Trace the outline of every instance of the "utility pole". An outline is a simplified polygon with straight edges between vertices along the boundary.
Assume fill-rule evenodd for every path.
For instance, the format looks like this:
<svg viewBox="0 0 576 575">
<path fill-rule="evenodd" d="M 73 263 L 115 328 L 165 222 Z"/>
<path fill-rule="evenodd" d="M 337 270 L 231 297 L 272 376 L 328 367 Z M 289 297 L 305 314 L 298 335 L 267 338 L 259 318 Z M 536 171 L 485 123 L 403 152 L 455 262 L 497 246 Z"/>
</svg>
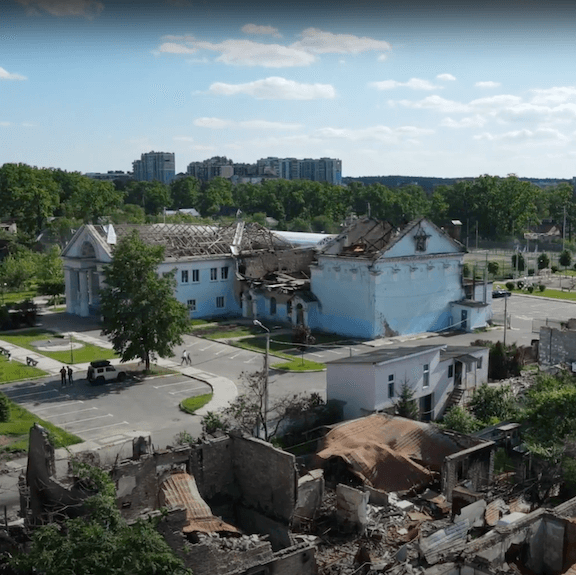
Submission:
<svg viewBox="0 0 576 575">
<path fill-rule="evenodd" d="M 504 306 L 504 325 L 503 344 L 505 348 L 506 346 L 507 324 L 507 306 L 508 296 L 505 296 L 504 301 L 505 299 Z"/>
<path fill-rule="evenodd" d="M 478 250 L 478 229 L 479 231 L 478 220 L 476 223 L 476 250 Z"/>
<path fill-rule="evenodd" d="M 270 330 L 258 320 L 254 318 L 253 324 L 266 331 L 266 348 L 264 366 L 265 377 L 264 392 L 264 409 L 263 420 L 260 425 L 263 429 L 264 433 L 264 440 L 267 440 L 267 420 L 269 400 L 268 399 L 269 377 L 269 358 L 270 336 Z M 260 437 L 260 428 L 258 431 L 258 437 Z"/>
<path fill-rule="evenodd" d="M 565 248 L 565 238 L 566 218 L 566 205 L 564 205 L 563 214 L 563 228 L 562 233 L 563 231 L 562 238 L 562 249 L 564 252 Z"/>
</svg>

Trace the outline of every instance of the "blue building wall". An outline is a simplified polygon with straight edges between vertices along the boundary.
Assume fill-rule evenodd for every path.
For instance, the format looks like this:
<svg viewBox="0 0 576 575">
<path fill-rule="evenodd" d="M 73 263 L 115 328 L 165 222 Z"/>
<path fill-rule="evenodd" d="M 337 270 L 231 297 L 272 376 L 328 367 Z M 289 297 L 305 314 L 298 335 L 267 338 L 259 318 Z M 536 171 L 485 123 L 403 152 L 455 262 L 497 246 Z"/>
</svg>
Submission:
<svg viewBox="0 0 576 575">
<path fill-rule="evenodd" d="M 159 266 L 159 274 L 176 269 L 177 287 L 175 291 L 175 296 L 178 300 L 186 305 L 190 305 L 190 318 L 197 318 L 228 316 L 241 316 L 241 303 L 235 296 L 234 284 L 235 272 L 235 263 L 232 257 L 220 257 L 212 259 L 193 260 L 186 262 L 171 263 L 165 262 Z M 212 269 L 216 269 L 216 280 L 212 279 Z M 194 271 L 198 271 L 198 281 L 194 281 Z M 223 278 L 223 268 L 229 268 Z M 185 276 L 182 272 L 188 272 L 187 282 Z M 195 304 L 195 309 L 192 308 L 192 300 Z"/>
</svg>

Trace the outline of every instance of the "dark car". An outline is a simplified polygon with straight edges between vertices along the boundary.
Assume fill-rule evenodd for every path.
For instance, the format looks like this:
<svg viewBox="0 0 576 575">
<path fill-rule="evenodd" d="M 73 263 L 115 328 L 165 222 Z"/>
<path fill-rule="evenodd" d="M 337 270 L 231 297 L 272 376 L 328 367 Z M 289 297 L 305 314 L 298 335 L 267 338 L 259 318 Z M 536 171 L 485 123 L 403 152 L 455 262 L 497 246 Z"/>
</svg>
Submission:
<svg viewBox="0 0 576 575">
<path fill-rule="evenodd" d="M 507 290 L 501 289 L 497 289 L 499 290 L 494 290 L 492 293 L 492 297 L 495 298 L 500 298 L 504 297 L 505 298 L 511 296 L 511 292 Z"/>
</svg>

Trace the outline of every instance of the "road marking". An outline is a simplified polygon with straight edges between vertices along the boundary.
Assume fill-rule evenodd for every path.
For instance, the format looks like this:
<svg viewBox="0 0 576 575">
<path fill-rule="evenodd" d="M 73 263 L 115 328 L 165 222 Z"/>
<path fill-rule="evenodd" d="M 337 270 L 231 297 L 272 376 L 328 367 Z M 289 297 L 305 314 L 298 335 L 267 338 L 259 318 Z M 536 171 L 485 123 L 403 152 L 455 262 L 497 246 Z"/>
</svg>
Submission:
<svg viewBox="0 0 576 575">
<path fill-rule="evenodd" d="M 85 409 L 68 412 L 56 414 L 52 414 L 51 417 L 52 418 L 69 415 L 77 413 L 85 412 L 86 411 L 96 410 L 99 408 L 95 407 L 90 407 L 92 408 L 85 408 Z"/>
<path fill-rule="evenodd" d="M 338 354 L 336 355 L 341 355 L 342 353 L 342 351 L 338 350 L 339 351 L 331 350 L 325 350 L 329 353 Z"/>
<path fill-rule="evenodd" d="M 208 386 L 203 385 L 205 386 L 198 386 L 181 390 L 169 392 L 170 395 L 173 395 L 187 393 L 191 391 L 202 389 L 204 389 Z"/>
<path fill-rule="evenodd" d="M 200 342 L 197 341 L 192 343 L 187 344 L 187 347 L 193 347 L 199 344 Z"/>
<path fill-rule="evenodd" d="M 256 359 L 256 357 L 253 357 L 248 360 L 243 362 L 246 363 L 250 363 Z"/>
<path fill-rule="evenodd" d="M 125 421 L 121 422 L 108 425 L 91 428 L 87 429 L 79 430 L 75 431 L 74 433 L 78 434 L 97 430 L 116 426 L 123 425 L 129 425 L 128 421 Z"/>
<path fill-rule="evenodd" d="M 242 352 L 237 353 L 234 355 L 230 356 L 230 359 L 234 359 L 239 356 L 247 352 L 243 351 L 240 351 Z"/>
<path fill-rule="evenodd" d="M 62 425 L 70 426 L 74 425 L 88 421 L 97 419 L 101 418 L 112 417 L 114 416 L 111 414 L 106 414 L 108 415 L 97 416 L 80 420 L 77 420 L 72 422 L 68 422 Z"/>
<path fill-rule="evenodd" d="M 81 400 L 70 402 L 60 404 L 58 405 L 52 404 L 48 406 L 36 409 L 34 409 L 34 412 L 41 411 L 43 411 L 47 409 L 57 409 L 57 408 L 66 406 L 67 407 L 74 404 L 78 403 L 82 404 L 85 402 Z"/>
<path fill-rule="evenodd" d="M 311 353 L 307 354 L 310 355 L 318 357 L 323 357 L 323 354 L 317 353 Z"/>
<path fill-rule="evenodd" d="M 156 386 L 152 386 L 156 389 L 159 389 L 165 387 L 177 385 L 189 384 L 189 380 L 183 380 L 183 381 L 165 384 L 160 385 Z"/>
<path fill-rule="evenodd" d="M 205 348 L 201 348 L 200 351 L 204 352 L 205 351 L 219 344 L 214 343 Z"/>
</svg>

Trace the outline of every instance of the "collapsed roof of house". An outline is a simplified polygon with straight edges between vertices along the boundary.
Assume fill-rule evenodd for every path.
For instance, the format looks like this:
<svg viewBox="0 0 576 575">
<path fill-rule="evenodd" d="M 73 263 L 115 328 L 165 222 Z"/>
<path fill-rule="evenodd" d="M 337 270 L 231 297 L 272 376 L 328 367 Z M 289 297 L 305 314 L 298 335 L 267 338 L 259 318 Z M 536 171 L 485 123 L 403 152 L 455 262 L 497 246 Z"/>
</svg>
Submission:
<svg viewBox="0 0 576 575">
<path fill-rule="evenodd" d="M 447 432 L 434 425 L 384 414 L 375 414 L 370 416 L 344 423 L 335 427 L 325 436 L 322 446 L 317 454 L 320 459 L 326 461 L 336 458 L 343 460 L 347 465 L 350 471 L 371 487 L 388 492 L 403 491 L 424 486 L 432 482 L 441 470 L 446 457 L 457 453 L 468 447 L 458 441 L 458 436 L 451 432 Z"/>
<path fill-rule="evenodd" d="M 253 252 L 261 250 L 282 250 L 292 248 L 292 244 L 259 224 L 240 221 L 226 226 L 186 224 L 169 224 L 161 223 L 141 225 L 131 224 L 110 225 L 106 226 L 100 225 L 94 227 L 97 233 L 109 244 L 114 244 L 123 237 L 128 235 L 136 230 L 143 242 L 149 245 L 159 245 L 165 247 L 165 258 L 170 259 L 180 259 L 188 257 L 223 255 L 238 255 L 244 252 Z"/>
</svg>

